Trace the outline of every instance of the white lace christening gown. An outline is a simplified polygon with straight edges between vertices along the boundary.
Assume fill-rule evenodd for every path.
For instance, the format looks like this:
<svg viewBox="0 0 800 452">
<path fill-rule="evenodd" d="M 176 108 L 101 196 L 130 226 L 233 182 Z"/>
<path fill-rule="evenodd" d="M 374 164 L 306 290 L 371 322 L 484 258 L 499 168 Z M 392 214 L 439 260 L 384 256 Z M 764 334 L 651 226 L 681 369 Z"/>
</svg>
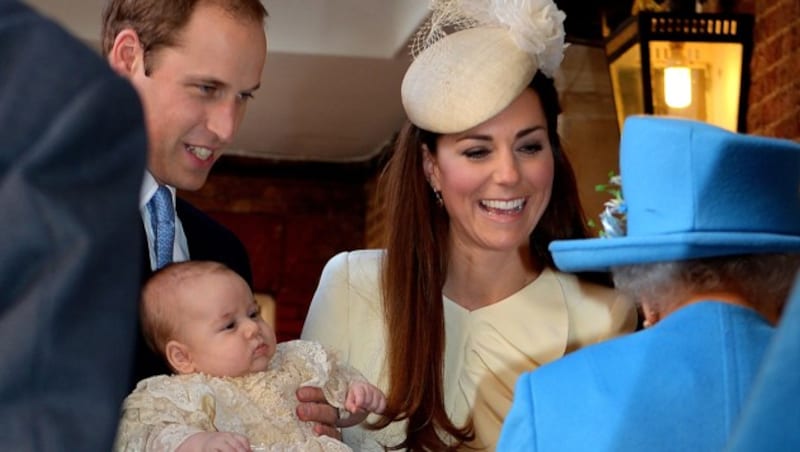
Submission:
<svg viewBox="0 0 800 452">
<path fill-rule="evenodd" d="M 297 403 L 295 392 L 299 386 L 320 386 L 330 404 L 342 409 L 349 383 L 355 379 L 365 379 L 357 370 L 339 364 L 319 343 L 297 340 L 279 344 L 268 370 L 236 378 L 220 378 L 199 374 L 152 377 L 141 381 L 124 402 L 119 430 L 114 447 L 115 451 L 136 452 L 141 451 L 172 452 L 189 436 L 198 432 L 233 432 L 243 434 L 249 438 L 254 451 L 351 451 L 347 445 L 330 437 L 315 435 L 312 423 L 300 421 L 295 414 Z"/>
</svg>

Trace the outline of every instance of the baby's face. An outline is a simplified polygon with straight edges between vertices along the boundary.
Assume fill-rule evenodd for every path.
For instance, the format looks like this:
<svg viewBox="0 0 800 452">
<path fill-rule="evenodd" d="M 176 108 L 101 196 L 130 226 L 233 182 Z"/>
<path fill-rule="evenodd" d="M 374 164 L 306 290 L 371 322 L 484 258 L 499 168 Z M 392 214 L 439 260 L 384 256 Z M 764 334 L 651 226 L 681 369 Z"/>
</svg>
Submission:
<svg viewBox="0 0 800 452">
<path fill-rule="evenodd" d="M 207 274 L 188 282 L 181 294 L 181 311 L 182 318 L 178 327 L 178 333 L 194 366 L 194 372 L 200 372 L 214 376 L 239 376 L 266 369 L 276 349 L 276 338 L 273 330 L 262 318 L 252 293 L 245 281 L 236 274 L 230 271 Z"/>
</svg>

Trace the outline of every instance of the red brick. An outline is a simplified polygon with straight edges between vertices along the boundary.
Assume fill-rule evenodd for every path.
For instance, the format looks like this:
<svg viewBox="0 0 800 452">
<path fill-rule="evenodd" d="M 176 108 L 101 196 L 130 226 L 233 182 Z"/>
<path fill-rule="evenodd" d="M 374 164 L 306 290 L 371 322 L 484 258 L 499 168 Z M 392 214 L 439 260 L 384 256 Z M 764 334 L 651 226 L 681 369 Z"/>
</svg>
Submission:
<svg viewBox="0 0 800 452">
<path fill-rule="evenodd" d="M 763 130 L 764 126 L 763 116 L 764 104 L 765 103 L 762 102 L 758 103 L 751 103 L 748 109 L 748 124 L 747 131 L 750 133 L 760 134 Z"/>
<path fill-rule="evenodd" d="M 800 141 L 800 109 L 796 109 L 793 114 L 776 124 L 774 130 L 775 136 L 783 138 L 792 139 L 796 141 Z"/>
<path fill-rule="evenodd" d="M 750 68 L 752 76 L 757 76 L 761 73 L 768 63 L 763 47 L 759 45 L 753 49 L 753 55 L 752 53 Z"/>
<path fill-rule="evenodd" d="M 791 23 L 794 18 L 790 15 L 791 11 L 791 7 L 788 1 L 774 1 L 774 7 L 768 9 L 763 16 L 759 17 L 757 21 L 758 26 L 766 27 L 766 30 L 771 30 L 773 34 L 786 29 Z"/>
</svg>

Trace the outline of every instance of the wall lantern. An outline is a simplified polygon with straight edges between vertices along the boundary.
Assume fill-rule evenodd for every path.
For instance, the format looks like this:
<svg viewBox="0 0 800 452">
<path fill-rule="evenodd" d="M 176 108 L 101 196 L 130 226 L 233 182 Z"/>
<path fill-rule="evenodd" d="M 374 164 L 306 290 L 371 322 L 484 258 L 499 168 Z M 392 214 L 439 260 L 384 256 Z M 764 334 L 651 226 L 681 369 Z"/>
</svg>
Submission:
<svg viewBox="0 0 800 452">
<path fill-rule="evenodd" d="M 753 43 L 753 16 L 745 14 L 719 13 L 684 13 L 643 11 L 629 18 L 607 37 L 605 44 L 618 122 L 621 130 L 624 118 L 632 114 L 651 114 L 684 117 L 711 123 L 732 131 L 745 132 L 747 103 L 749 84 L 749 66 Z"/>
</svg>

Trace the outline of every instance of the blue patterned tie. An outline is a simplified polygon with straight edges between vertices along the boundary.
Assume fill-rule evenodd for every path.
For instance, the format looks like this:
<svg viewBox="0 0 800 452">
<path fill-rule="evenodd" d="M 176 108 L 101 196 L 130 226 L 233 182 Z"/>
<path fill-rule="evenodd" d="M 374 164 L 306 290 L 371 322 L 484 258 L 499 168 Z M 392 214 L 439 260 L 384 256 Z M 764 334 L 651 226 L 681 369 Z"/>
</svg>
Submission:
<svg viewBox="0 0 800 452">
<path fill-rule="evenodd" d="M 171 193 L 165 185 L 160 185 L 147 205 L 148 210 L 151 218 L 151 224 L 154 235 L 154 240 L 156 259 L 156 270 L 173 261 L 173 249 L 175 233 L 174 212 Z"/>
</svg>

